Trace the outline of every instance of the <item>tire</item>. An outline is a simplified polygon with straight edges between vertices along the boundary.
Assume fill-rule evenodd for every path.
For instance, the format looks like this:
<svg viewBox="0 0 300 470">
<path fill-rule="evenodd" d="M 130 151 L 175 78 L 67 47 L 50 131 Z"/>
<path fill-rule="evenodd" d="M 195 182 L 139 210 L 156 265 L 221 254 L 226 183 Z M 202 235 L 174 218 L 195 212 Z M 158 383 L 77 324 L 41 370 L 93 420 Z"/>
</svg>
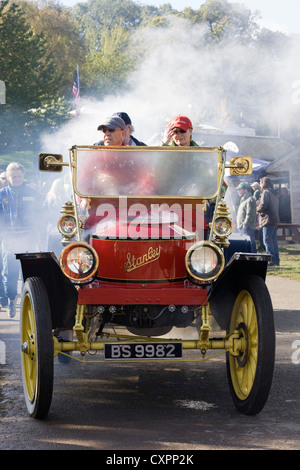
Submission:
<svg viewBox="0 0 300 470">
<path fill-rule="evenodd" d="M 21 307 L 21 354 L 22 376 L 26 406 L 30 416 L 39 419 L 44 418 L 48 413 L 52 401 L 53 385 L 54 352 L 52 332 L 51 316 L 48 297 L 45 287 L 41 279 L 37 277 L 31 277 L 26 280 L 23 289 Z"/>
<path fill-rule="evenodd" d="M 268 398 L 272 382 L 275 358 L 275 332 L 272 302 L 267 288 L 263 279 L 258 276 L 249 275 L 243 278 L 242 282 L 239 282 L 239 289 L 233 306 L 229 330 L 231 332 L 236 329 L 240 331 L 240 337 L 244 337 L 246 346 L 245 351 L 237 357 L 227 352 L 227 373 L 229 386 L 233 401 L 238 411 L 247 415 L 254 415 L 259 413 L 263 408 Z"/>
</svg>

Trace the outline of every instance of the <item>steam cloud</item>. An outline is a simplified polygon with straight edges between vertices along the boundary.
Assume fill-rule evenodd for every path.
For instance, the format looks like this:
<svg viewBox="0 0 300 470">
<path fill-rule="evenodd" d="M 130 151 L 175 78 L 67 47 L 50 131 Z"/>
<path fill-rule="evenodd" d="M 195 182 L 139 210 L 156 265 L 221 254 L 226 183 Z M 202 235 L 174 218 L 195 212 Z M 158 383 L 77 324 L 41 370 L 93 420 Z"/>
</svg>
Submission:
<svg viewBox="0 0 300 470">
<path fill-rule="evenodd" d="M 55 135 L 44 135 L 42 139 L 43 151 L 59 152 L 67 156 L 67 150 L 70 146 L 93 144 L 101 139 L 101 134 L 96 127 L 102 119 L 117 111 L 126 111 L 131 117 L 135 130 L 135 135 L 149 145 L 159 145 L 165 125 L 175 114 L 184 114 L 189 116 L 194 125 L 206 123 L 226 127 L 229 123 L 228 116 L 224 118 L 221 112 L 221 103 L 227 95 L 225 107 L 230 113 L 234 107 L 249 107 L 265 106 L 270 117 L 275 111 L 283 124 L 288 123 L 291 107 L 295 106 L 295 84 L 300 78 L 299 50 L 300 42 L 296 36 L 293 43 L 288 44 L 289 49 L 284 53 L 284 57 L 275 62 L 268 52 L 239 44 L 233 38 L 219 45 L 203 47 L 206 28 L 201 25 L 192 25 L 183 19 L 171 16 L 168 20 L 168 27 L 139 30 L 132 38 L 134 47 L 144 47 L 143 61 L 138 64 L 129 79 L 130 91 L 108 96 L 102 102 L 97 102 L 81 95 L 81 116 L 65 126 Z M 212 121 L 212 109 L 219 117 L 219 122 Z"/>
</svg>

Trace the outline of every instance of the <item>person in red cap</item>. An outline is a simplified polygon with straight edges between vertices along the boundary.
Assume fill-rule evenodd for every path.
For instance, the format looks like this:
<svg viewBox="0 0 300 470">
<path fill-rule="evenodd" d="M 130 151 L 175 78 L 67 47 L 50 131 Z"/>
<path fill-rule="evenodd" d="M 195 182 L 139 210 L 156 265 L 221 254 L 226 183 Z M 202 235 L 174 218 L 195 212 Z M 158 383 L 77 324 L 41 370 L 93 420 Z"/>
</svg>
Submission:
<svg viewBox="0 0 300 470">
<path fill-rule="evenodd" d="M 162 145 L 167 146 L 167 145 L 176 146 L 198 146 L 198 144 L 192 140 L 192 134 L 193 128 L 192 123 L 188 117 L 182 115 L 178 115 L 173 117 L 170 122 L 167 126 L 165 130 L 164 137 Z"/>
</svg>

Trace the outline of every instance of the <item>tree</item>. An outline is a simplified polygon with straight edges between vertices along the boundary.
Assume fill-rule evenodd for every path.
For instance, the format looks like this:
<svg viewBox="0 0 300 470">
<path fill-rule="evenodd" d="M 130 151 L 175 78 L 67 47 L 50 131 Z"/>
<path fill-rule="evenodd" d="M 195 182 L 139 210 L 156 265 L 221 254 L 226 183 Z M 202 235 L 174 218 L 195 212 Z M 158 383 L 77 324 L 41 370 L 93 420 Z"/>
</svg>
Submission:
<svg viewBox="0 0 300 470">
<path fill-rule="evenodd" d="M 79 25 L 81 32 L 87 41 L 90 52 L 97 50 L 101 47 L 101 38 L 104 30 L 111 30 L 117 25 L 122 26 L 125 30 L 130 31 L 137 28 L 141 24 L 142 18 L 142 8 L 131 0 L 89 0 L 86 4 L 79 3 L 74 8 L 74 13 Z"/>
<path fill-rule="evenodd" d="M 193 23 L 201 23 L 207 26 L 207 31 L 206 38 L 208 43 L 218 43 L 225 40 L 235 38 L 241 43 L 248 44 L 253 42 L 259 29 L 259 27 L 256 21 L 259 15 L 258 11 L 253 12 L 242 5 L 238 3 L 230 3 L 226 0 L 206 0 L 197 11 L 187 7 L 180 15 L 187 19 Z"/>
<path fill-rule="evenodd" d="M 101 38 L 99 49 L 92 52 L 87 56 L 86 65 L 86 70 L 83 74 L 85 85 L 96 97 L 102 97 L 105 93 L 110 92 L 117 91 L 124 87 L 128 73 L 133 69 L 133 61 L 130 57 L 127 51 L 130 34 L 121 25 L 117 25 L 111 29 L 104 28 Z"/>
<path fill-rule="evenodd" d="M 55 70 L 57 85 L 61 95 L 71 93 L 71 86 L 74 76 L 74 71 L 77 64 L 81 65 L 85 59 L 86 52 L 84 44 L 84 39 L 80 36 L 79 25 L 72 14 L 71 10 L 63 7 L 55 0 L 51 0 L 42 2 L 42 5 L 28 1 L 24 1 L 20 2 L 27 21 L 32 27 L 35 34 L 42 36 L 47 45 L 47 48 L 43 57 L 46 64 L 50 57 L 55 64 Z"/>
<path fill-rule="evenodd" d="M 46 65 L 43 59 L 46 53 L 46 44 L 41 36 L 34 34 L 32 27 L 26 21 L 20 6 L 13 2 L 7 6 L 7 8 L 1 11 L 0 24 L 0 46 L 1 68 L 1 78 L 6 84 L 7 105 L 17 105 L 26 109 L 30 107 L 39 107 L 41 104 L 55 96 L 58 90 L 52 58 L 48 56 L 48 61 Z"/>
<path fill-rule="evenodd" d="M 1 117 L 1 140 L 0 145 L 6 147 L 10 145 L 16 148 L 24 148 L 25 144 L 32 145 L 37 136 L 35 131 L 37 126 L 31 125 L 35 115 L 29 111 L 43 109 L 42 122 L 47 121 L 47 107 L 51 107 L 57 99 L 59 88 L 55 65 L 51 55 L 47 54 L 47 44 L 42 36 L 35 34 L 32 28 L 26 21 L 24 13 L 19 5 L 14 2 L 8 2 L 0 9 L 0 46 L 1 68 L 0 75 L 6 86 L 6 104 L 0 107 Z M 36 113 L 36 120 L 40 120 L 38 113 Z M 44 61 L 47 55 L 47 62 Z"/>
<path fill-rule="evenodd" d="M 127 76 L 134 66 L 134 59 L 129 51 L 129 45 L 131 32 L 137 29 L 142 21 L 142 8 L 131 0 L 89 0 L 86 4 L 78 3 L 73 10 L 74 14 L 79 24 L 80 31 L 85 41 L 87 50 L 86 59 L 82 67 L 81 78 L 81 90 L 85 93 L 100 98 L 108 91 L 117 91 L 124 86 Z"/>
</svg>

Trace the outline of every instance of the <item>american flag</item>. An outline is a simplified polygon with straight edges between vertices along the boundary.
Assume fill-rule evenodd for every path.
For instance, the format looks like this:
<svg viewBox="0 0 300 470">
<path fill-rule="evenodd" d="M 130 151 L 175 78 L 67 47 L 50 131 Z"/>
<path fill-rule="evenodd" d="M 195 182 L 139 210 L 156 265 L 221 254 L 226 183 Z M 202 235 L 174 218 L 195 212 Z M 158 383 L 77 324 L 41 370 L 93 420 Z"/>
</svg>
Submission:
<svg viewBox="0 0 300 470">
<path fill-rule="evenodd" d="M 73 86 L 72 93 L 75 99 L 76 109 L 76 116 L 79 116 L 80 112 L 79 104 L 80 102 L 80 98 L 79 79 L 79 73 L 78 64 L 75 73 L 74 81 Z"/>
</svg>

